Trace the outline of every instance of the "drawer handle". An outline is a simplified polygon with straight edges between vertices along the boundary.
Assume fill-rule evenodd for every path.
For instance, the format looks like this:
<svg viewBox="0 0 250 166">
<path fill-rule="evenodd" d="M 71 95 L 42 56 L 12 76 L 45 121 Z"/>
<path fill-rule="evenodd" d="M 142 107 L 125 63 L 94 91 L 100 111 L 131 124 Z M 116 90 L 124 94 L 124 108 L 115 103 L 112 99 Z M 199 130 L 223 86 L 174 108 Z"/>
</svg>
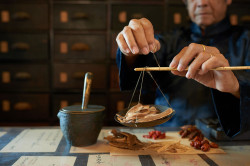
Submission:
<svg viewBox="0 0 250 166">
<path fill-rule="evenodd" d="M 145 16 L 141 13 L 133 13 L 132 16 L 132 18 L 137 19 L 143 18 Z"/>
<path fill-rule="evenodd" d="M 76 43 L 72 45 L 71 50 L 74 51 L 86 51 L 90 50 L 90 49 L 89 45 L 82 43 Z"/>
<path fill-rule="evenodd" d="M 30 19 L 30 15 L 26 12 L 17 12 L 13 14 L 13 19 L 18 21 L 29 20 Z"/>
<path fill-rule="evenodd" d="M 26 72 L 19 72 L 15 74 L 14 77 L 15 79 L 20 80 L 30 80 L 31 78 L 31 74 Z"/>
<path fill-rule="evenodd" d="M 17 43 L 14 43 L 12 47 L 13 50 L 16 50 L 19 51 L 17 50 L 22 51 L 26 51 L 30 49 L 30 48 L 29 44 L 21 42 Z"/>
<path fill-rule="evenodd" d="M 13 108 L 15 109 L 13 110 L 22 111 L 31 111 L 32 109 L 32 105 L 30 103 L 26 102 L 19 102 L 15 104 Z"/>
<path fill-rule="evenodd" d="M 73 78 L 78 80 L 79 79 L 84 79 L 85 73 L 86 72 L 75 72 L 75 74 L 74 72 L 72 76 Z"/>
<path fill-rule="evenodd" d="M 87 20 L 88 19 L 88 15 L 86 13 L 80 12 L 75 13 L 72 17 L 72 19 L 77 20 Z"/>
<path fill-rule="evenodd" d="M 245 23 L 246 23 L 250 22 L 250 15 L 245 15 L 241 17 L 240 20 Z"/>
</svg>

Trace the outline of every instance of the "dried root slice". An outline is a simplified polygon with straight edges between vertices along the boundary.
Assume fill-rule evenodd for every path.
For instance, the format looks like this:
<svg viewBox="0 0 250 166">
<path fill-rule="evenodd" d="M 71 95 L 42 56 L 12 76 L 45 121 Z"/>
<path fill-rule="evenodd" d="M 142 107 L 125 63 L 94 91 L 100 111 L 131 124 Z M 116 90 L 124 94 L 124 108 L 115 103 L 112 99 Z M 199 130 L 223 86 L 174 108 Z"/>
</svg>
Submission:
<svg viewBox="0 0 250 166">
<path fill-rule="evenodd" d="M 114 129 L 110 132 L 114 135 L 113 136 L 111 135 L 103 138 L 109 141 L 109 145 L 120 148 L 126 149 L 137 150 L 142 148 L 144 144 L 139 140 L 138 139 L 135 135 L 125 132 L 121 132 Z"/>
<path fill-rule="evenodd" d="M 160 119 L 169 115 L 172 114 L 173 110 L 170 108 L 164 111 L 165 112 L 160 112 L 156 107 L 149 105 L 143 105 L 139 103 L 138 104 L 134 106 L 130 109 L 127 112 L 125 116 L 120 116 L 122 115 L 117 114 L 117 118 L 120 122 L 125 123 L 133 123 L 148 122 L 153 121 L 159 119 Z"/>
</svg>

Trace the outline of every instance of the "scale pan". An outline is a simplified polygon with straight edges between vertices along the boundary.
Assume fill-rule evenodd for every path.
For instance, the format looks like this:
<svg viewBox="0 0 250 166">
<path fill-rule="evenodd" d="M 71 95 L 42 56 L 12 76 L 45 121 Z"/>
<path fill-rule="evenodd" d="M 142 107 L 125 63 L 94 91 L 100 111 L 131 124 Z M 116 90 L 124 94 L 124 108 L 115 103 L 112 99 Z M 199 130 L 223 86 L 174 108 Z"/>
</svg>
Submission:
<svg viewBox="0 0 250 166">
<path fill-rule="evenodd" d="M 130 108 L 129 109 L 125 109 L 116 114 L 114 118 L 117 122 L 125 126 L 130 127 L 140 128 L 141 127 L 153 127 L 161 124 L 166 122 L 170 119 L 172 118 L 175 113 L 176 112 L 172 109 L 171 108 L 171 112 L 165 116 L 155 120 L 144 122 L 127 123 L 124 123 L 118 120 L 118 118 L 117 114 L 119 114 L 121 116 L 125 116 L 125 115 Z M 163 112 L 170 108 L 171 107 L 166 106 L 156 105 L 151 105 L 157 108 L 160 112 Z"/>
</svg>

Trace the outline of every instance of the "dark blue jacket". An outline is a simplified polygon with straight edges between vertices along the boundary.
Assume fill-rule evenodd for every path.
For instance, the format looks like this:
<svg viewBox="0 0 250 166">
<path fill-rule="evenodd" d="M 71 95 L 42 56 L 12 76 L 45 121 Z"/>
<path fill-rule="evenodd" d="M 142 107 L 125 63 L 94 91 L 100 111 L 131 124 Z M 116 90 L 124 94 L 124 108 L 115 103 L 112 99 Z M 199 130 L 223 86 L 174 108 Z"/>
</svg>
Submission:
<svg viewBox="0 0 250 166">
<path fill-rule="evenodd" d="M 208 88 L 193 80 L 186 79 L 185 77 L 176 76 L 168 72 L 151 72 L 170 103 L 171 106 L 176 112 L 175 116 L 169 121 L 162 125 L 167 126 L 179 126 L 187 124 L 194 124 L 195 119 L 200 118 L 218 117 L 221 125 L 228 136 L 232 137 L 248 130 L 250 130 L 250 71 L 239 71 L 234 72 L 240 84 L 240 99 L 235 98 L 234 96 L 228 93 L 222 93 L 217 90 Z M 161 48 L 156 54 L 161 66 L 169 66 L 174 56 L 178 54 L 183 47 L 187 46 L 191 43 L 198 43 L 218 48 L 223 55 L 228 59 L 230 66 L 250 66 L 250 35 L 249 31 L 241 27 L 235 26 L 231 26 L 228 18 L 226 18 L 218 24 L 206 28 L 205 35 L 202 35 L 199 27 L 193 23 L 187 28 L 182 28 L 166 35 L 157 36 L 157 37 L 161 43 Z M 118 49 L 117 56 L 117 64 L 119 69 L 120 83 L 121 90 L 132 90 L 135 86 L 139 76 L 140 72 L 135 72 L 127 67 L 123 57 L 124 55 Z M 133 67 L 157 66 L 152 54 L 148 55 L 140 55 L 136 61 Z M 146 75 L 143 85 L 143 92 L 146 93 L 154 88 L 154 83 L 150 77 Z M 166 105 L 168 104 L 157 88 L 156 93 L 155 104 L 160 105 Z"/>
</svg>

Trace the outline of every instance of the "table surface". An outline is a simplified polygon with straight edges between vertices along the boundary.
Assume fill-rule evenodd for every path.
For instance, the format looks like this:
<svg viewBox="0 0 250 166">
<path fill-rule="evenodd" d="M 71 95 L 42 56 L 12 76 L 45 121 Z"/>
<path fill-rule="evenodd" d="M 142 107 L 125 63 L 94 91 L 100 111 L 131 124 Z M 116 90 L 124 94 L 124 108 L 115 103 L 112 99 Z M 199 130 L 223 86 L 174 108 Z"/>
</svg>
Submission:
<svg viewBox="0 0 250 166">
<path fill-rule="evenodd" d="M 197 155 L 209 165 L 229 165 L 238 165 L 242 166 L 246 165 L 250 166 L 250 141 L 226 141 L 220 142 L 216 141 L 211 138 L 208 138 L 212 141 L 215 141 L 227 154 L 199 154 Z M 11 153 L 7 152 L 3 153 L 0 153 L 0 166 L 5 166 L 12 165 L 22 156 L 76 156 L 75 166 L 85 166 L 88 162 L 88 158 L 89 154 L 85 153 L 69 153 L 71 146 L 67 144 L 65 138 L 63 137 L 60 142 L 55 152 L 37 152 L 33 153 L 29 152 L 19 152 Z M 0 138 L 0 150 L 4 148 L 7 144 L 25 129 L 58 129 L 58 126 L 52 126 L 48 127 L 1 127 L 0 132 L 8 132 Z M 156 165 L 153 160 L 151 156 L 147 155 L 139 155 L 139 159 L 142 166 L 154 166 Z M 177 131 L 180 129 L 178 128 L 161 127 L 163 128 L 155 128 L 156 130 L 165 131 Z M 139 129 L 135 129 L 125 128 L 129 131 L 138 132 L 142 132 L 148 130 L 149 128 L 145 129 L 141 128 Z M 102 129 L 117 129 L 122 127 L 105 127 Z M 236 145 L 240 149 L 244 150 L 233 150 Z M 225 149 L 222 147 L 228 147 Z M 216 161 L 212 160 L 216 158 Z M 191 165 L 196 165 L 194 163 Z M 186 165 L 190 165 L 190 163 Z M 192 155 L 189 156 L 192 157 Z"/>
</svg>

